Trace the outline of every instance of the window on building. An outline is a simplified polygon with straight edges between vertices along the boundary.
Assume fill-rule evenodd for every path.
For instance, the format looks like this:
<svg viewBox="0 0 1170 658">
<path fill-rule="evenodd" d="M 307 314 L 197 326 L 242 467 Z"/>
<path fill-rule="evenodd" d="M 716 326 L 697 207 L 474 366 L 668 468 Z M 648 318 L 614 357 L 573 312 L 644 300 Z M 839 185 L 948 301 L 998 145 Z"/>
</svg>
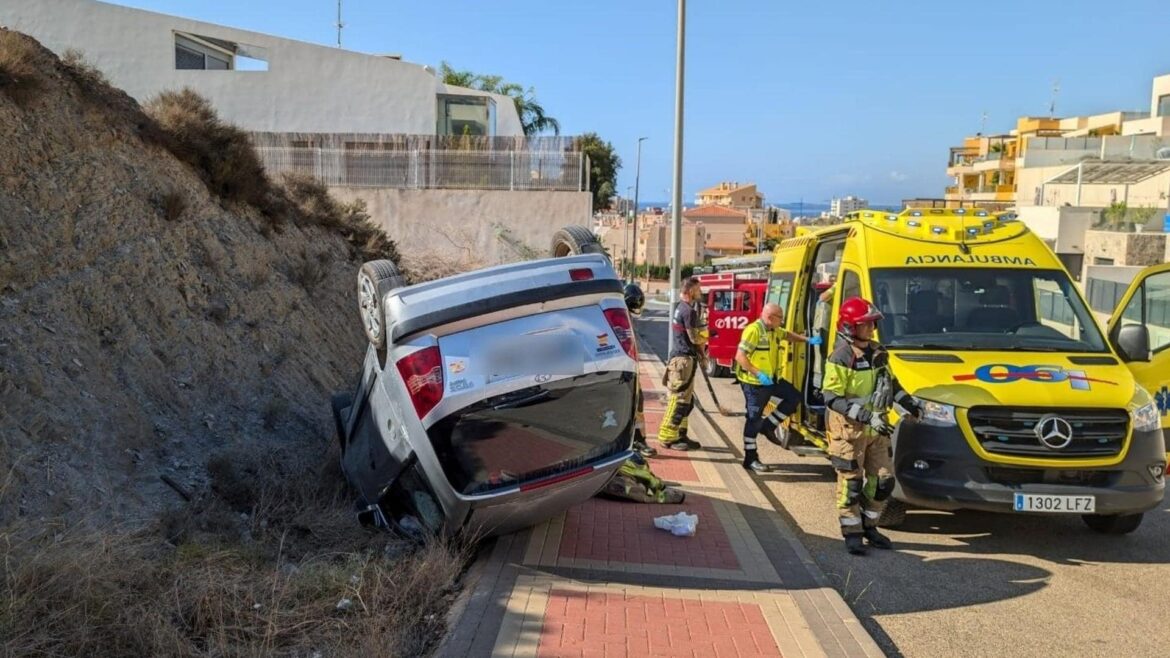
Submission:
<svg viewBox="0 0 1170 658">
<path fill-rule="evenodd" d="M 496 110 L 494 100 L 488 97 L 470 96 L 440 95 L 438 99 L 438 116 L 437 135 L 447 135 L 496 136 Z"/>
<path fill-rule="evenodd" d="M 268 65 L 266 49 L 256 46 L 223 40 L 212 37 L 185 33 L 175 33 L 175 66 L 177 70 L 217 70 L 268 71 Z"/>
<path fill-rule="evenodd" d="M 1113 258 L 1103 257 L 1093 257 L 1093 265 L 1101 265 L 1112 266 L 1115 262 Z"/>
<path fill-rule="evenodd" d="M 1159 96 L 1158 103 L 1158 110 L 1157 115 L 1160 117 L 1166 117 L 1170 116 L 1170 94 Z"/>
</svg>

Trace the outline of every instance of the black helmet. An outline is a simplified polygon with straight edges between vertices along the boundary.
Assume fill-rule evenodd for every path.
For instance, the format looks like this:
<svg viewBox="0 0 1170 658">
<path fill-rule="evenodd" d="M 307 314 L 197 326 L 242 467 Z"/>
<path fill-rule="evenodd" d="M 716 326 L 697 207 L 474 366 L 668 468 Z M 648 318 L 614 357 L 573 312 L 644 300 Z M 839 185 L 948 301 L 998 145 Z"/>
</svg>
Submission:
<svg viewBox="0 0 1170 658">
<path fill-rule="evenodd" d="M 625 302 L 630 313 L 635 316 L 640 315 L 645 304 L 645 295 L 639 286 L 634 283 L 630 283 L 625 286 L 623 291 Z"/>
</svg>

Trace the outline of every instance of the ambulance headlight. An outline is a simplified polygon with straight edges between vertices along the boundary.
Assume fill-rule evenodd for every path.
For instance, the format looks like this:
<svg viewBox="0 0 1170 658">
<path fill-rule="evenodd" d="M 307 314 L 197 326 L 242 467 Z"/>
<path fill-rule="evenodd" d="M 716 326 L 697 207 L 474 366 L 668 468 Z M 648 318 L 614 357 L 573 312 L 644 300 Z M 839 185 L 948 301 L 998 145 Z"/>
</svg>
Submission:
<svg viewBox="0 0 1170 658">
<path fill-rule="evenodd" d="M 920 404 L 922 411 L 921 423 L 941 427 L 952 427 L 956 425 L 955 406 L 927 400 L 920 400 Z"/>
<path fill-rule="evenodd" d="M 1138 432 L 1156 431 L 1160 429 L 1160 417 L 1157 409 L 1154 403 L 1150 402 L 1132 412 L 1133 427 L 1133 431 Z"/>
</svg>

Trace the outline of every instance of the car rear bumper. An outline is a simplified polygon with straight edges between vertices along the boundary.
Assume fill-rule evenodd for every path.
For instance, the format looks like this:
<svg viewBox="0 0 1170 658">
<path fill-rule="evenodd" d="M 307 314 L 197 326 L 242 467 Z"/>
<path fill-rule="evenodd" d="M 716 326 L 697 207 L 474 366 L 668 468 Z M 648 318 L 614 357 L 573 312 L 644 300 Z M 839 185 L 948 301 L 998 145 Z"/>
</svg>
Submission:
<svg viewBox="0 0 1170 658">
<path fill-rule="evenodd" d="M 1161 431 L 1133 433 L 1125 460 L 1115 466 L 1096 468 L 1070 466 L 1067 470 L 1006 465 L 983 460 L 974 453 L 957 427 L 944 428 L 903 421 L 894 436 L 894 466 L 897 482 L 894 497 L 912 504 L 935 509 L 970 509 L 998 512 L 1013 512 L 1015 494 L 1094 495 L 1096 500 L 1096 514 L 1138 513 L 1157 507 L 1164 496 L 1164 477 L 1154 477 L 1147 467 L 1166 460 L 1164 440 Z"/>
<path fill-rule="evenodd" d="M 486 535 L 504 534 L 540 523 L 574 505 L 583 502 L 601 490 L 624 461 L 633 454 L 626 450 L 588 467 L 567 473 L 551 476 L 542 480 L 489 495 L 470 498 L 461 497 L 459 504 L 466 509 L 466 520 L 463 526 L 471 532 Z"/>
</svg>

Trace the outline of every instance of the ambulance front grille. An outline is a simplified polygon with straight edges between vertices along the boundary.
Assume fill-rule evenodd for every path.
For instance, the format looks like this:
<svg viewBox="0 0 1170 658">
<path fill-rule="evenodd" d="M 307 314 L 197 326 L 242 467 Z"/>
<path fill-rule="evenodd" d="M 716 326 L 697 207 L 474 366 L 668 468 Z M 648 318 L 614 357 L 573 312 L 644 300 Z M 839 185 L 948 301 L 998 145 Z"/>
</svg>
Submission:
<svg viewBox="0 0 1170 658">
<path fill-rule="evenodd" d="M 1008 456 L 1060 458 L 1085 457 L 1108 457 L 1120 454 L 1129 432 L 1129 415 L 1126 411 L 1117 409 L 1048 409 L 977 406 L 968 410 L 967 419 L 970 429 L 983 448 L 989 453 Z M 1065 447 L 1054 448 L 1041 441 L 1041 432 L 1036 429 L 1042 419 L 1056 419 L 1064 423 L 1048 420 L 1043 433 L 1057 432 L 1048 442 L 1057 445 L 1062 444 L 1061 436 L 1067 430 L 1071 430 L 1071 438 Z"/>
</svg>

